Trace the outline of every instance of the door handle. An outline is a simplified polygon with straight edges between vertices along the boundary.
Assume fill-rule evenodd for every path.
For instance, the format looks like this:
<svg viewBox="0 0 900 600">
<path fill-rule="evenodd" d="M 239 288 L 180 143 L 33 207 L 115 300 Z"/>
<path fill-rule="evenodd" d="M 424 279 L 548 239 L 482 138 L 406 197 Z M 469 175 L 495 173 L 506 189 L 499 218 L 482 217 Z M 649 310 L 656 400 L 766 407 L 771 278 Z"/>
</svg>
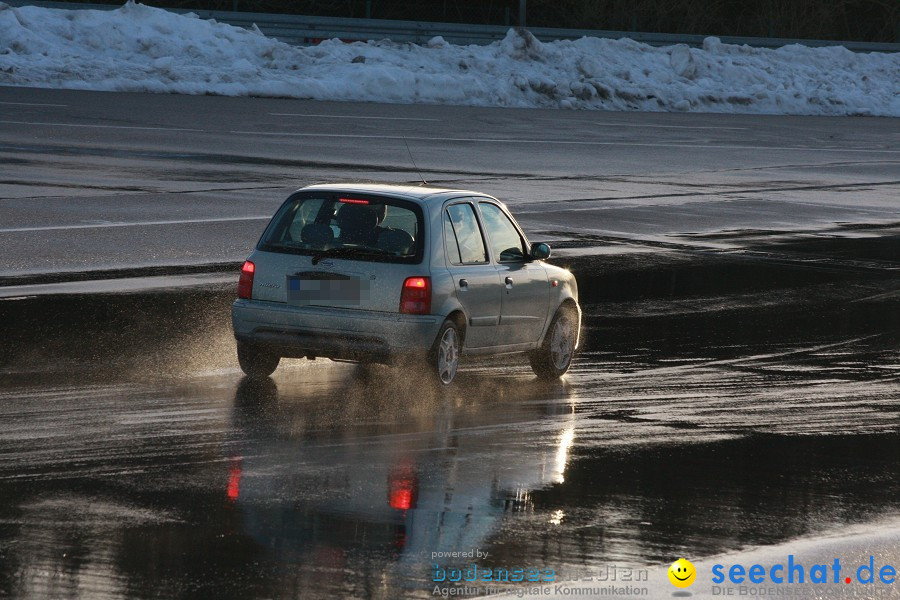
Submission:
<svg viewBox="0 0 900 600">
<path fill-rule="evenodd" d="M 468 281 L 464 278 L 459 280 L 459 285 L 461 289 L 467 289 L 468 287 Z"/>
<path fill-rule="evenodd" d="M 513 280 L 512 278 L 507 276 L 505 279 L 505 284 L 508 286 L 512 286 L 513 284 Z"/>
</svg>

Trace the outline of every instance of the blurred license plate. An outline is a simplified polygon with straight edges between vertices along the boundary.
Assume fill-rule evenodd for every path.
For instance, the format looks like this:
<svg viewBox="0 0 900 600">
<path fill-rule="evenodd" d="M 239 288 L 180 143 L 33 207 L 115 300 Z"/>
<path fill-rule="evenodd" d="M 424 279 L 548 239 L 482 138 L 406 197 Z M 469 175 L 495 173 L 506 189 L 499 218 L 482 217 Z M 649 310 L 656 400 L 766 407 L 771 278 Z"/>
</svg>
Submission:
<svg viewBox="0 0 900 600">
<path fill-rule="evenodd" d="M 366 295 L 367 289 L 358 277 L 334 275 L 328 278 L 313 278 L 294 275 L 287 277 L 288 303 L 294 305 L 333 305 L 358 306 Z"/>
</svg>

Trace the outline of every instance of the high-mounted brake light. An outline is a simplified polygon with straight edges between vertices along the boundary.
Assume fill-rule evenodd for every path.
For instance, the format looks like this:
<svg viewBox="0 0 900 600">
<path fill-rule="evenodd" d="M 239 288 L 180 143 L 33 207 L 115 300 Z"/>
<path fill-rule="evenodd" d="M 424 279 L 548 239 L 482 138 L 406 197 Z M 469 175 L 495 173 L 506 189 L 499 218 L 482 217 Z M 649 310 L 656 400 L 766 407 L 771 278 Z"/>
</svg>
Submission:
<svg viewBox="0 0 900 600">
<path fill-rule="evenodd" d="M 370 204 L 368 200 L 360 199 L 344 198 L 340 198 L 338 202 L 350 204 L 366 205 Z"/>
<path fill-rule="evenodd" d="M 431 310 L 431 286 L 429 277 L 408 277 L 404 282 L 401 294 L 400 305 L 400 313 L 409 314 L 430 314 Z"/>
<path fill-rule="evenodd" d="M 237 291 L 239 299 L 250 299 L 252 294 L 253 281 L 255 272 L 255 266 L 253 262 L 246 260 L 242 267 Z"/>
</svg>

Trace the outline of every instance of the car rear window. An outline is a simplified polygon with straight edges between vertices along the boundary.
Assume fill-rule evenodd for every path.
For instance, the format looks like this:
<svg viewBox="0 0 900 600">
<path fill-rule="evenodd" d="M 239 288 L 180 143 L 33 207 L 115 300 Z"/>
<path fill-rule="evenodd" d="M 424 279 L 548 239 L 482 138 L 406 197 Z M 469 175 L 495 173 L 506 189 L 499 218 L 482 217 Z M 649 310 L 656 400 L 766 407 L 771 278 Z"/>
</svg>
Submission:
<svg viewBox="0 0 900 600">
<path fill-rule="evenodd" d="M 272 220 L 262 237 L 259 248 L 266 251 L 335 257 L 366 261 L 415 263 L 420 262 L 424 245 L 421 208 L 414 203 L 397 199 L 345 193 L 325 194 L 298 194 L 288 199 Z"/>
</svg>

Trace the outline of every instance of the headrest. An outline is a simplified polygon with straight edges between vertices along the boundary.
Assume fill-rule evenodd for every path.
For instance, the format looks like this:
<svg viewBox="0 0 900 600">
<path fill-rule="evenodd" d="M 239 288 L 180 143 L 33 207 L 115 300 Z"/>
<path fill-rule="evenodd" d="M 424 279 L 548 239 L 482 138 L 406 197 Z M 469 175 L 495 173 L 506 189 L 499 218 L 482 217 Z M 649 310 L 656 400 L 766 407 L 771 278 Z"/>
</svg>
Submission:
<svg viewBox="0 0 900 600">
<path fill-rule="evenodd" d="M 346 204 L 340 208 L 336 217 L 338 225 L 341 230 L 341 237 L 350 240 L 360 240 L 373 231 L 377 224 L 378 217 L 375 211 L 368 206 L 355 204 Z"/>
<path fill-rule="evenodd" d="M 397 229 L 383 231 L 379 236 L 377 244 L 379 248 L 401 255 L 407 255 L 414 244 L 414 239 L 407 231 Z"/>
<path fill-rule="evenodd" d="M 319 223 L 311 223 L 304 226 L 301 231 L 301 241 L 308 244 L 319 246 L 323 246 L 334 242 L 334 233 L 330 226 Z"/>
</svg>

